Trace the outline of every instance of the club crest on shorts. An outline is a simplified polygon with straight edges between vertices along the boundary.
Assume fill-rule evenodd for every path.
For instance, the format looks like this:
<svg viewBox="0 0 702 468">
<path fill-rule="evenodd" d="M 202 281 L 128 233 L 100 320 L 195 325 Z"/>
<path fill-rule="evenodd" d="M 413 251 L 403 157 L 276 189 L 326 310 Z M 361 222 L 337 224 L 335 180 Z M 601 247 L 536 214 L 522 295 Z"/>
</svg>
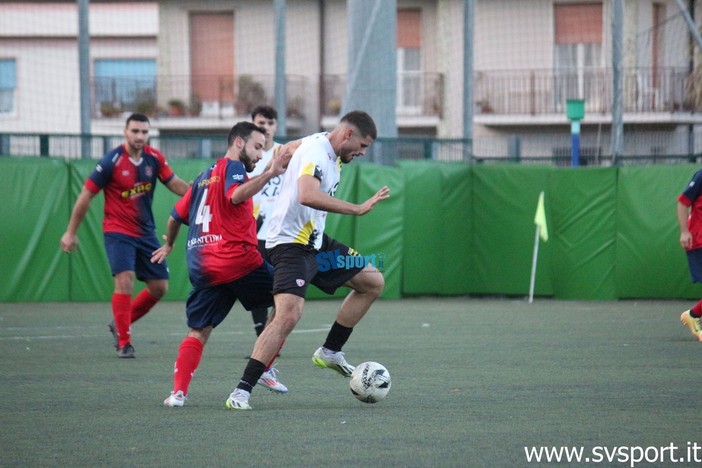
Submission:
<svg viewBox="0 0 702 468">
<path fill-rule="evenodd" d="M 305 284 L 305 280 L 301 279 L 296 279 L 295 281 L 298 287 L 303 287 Z"/>
</svg>

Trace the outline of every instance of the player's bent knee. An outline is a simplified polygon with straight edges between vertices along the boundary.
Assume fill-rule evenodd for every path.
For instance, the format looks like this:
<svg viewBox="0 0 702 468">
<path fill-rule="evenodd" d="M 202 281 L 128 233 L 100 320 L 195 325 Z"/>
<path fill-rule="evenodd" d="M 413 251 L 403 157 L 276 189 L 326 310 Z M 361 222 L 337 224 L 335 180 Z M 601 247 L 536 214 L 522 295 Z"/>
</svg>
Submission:
<svg viewBox="0 0 702 468">
<path fill-rule="evenodd" d="M 351 285 L 353 289 L 360 293 L 369 295 L 377 298 L 381 294 L 385 284 L 383 274 L 376 270 L 364 270 L 353 278 Z"/>
<path fill-rule="evenodd" d="M 160 281 L 157 283 L 152 283 L 147 286 L 150 294 L 155 298 L 160 299 L 165 296 L 168 291 L 168 281 Z"/>
</svg>

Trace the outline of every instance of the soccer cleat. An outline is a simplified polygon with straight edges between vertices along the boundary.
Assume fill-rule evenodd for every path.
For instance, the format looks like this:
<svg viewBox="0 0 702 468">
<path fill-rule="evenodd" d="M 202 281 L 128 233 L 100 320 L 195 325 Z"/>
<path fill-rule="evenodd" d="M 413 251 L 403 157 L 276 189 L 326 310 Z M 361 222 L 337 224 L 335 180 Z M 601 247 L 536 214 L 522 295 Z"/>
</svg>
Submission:
<svg viewBox="0 0 702 468">
<path fill-rule="evenodd" d="M 333 370 L 345 377 L 350 377 L 355 368 L 345 360 L 343 352 L 336 352 L 330 351 L 323 347 L 318 348 L 312 356 L 312 361 L 317 367 L 324 368 L 328 368 Z"/>
<path fill-rule="evenodd" d="M 249 405 L 248 400 L 250 396 L 250 393 L 244 390 L 236 388 L 230 395 L 225 404 L 226 408 L 232 410 L 250 410 L 253 408 Z"/>
<path fill-rule="evenodd" d="M 119 337 L 114 320 L 107 324 L 107 325 L 113 337 L 113 345 L 116 350 L 120 349 L 119 348 Z"/>
<path fill-rule="evenodd" d="M 180 390 L 176 392 L 171 392 L 170 396 L 166 398 L 163 402 L 164 406 L 171 407 L 183 407 L 187 396 L 184 395 L 182 390 Z"/>
<path fill-rule="evenodd" d="M 272 392 L 280 394 L 284 394 L 288 392 L 288 388 L 279 381 L 277 377 L 277 370 L 272 367 L 263 373 L 257 383 L 267 388 Z"/>
<path fill-rule="evenodd" d="M 688 327 L 692 335 L 696 337 L 700 341 L 702 341 L 702 328 L 699 317 L 694 317 L 690 314 L 690 310 L 687 310 L 681 313 L 680 322 L 684 325 Z"/>
<path fill-rule="evenodd" d="M 117 350 L 117 354 L 119 358 L 135 358 L 135 352 L 134 347 L 130 344 L 128 344 L 123 347 Z"/>
</svg>

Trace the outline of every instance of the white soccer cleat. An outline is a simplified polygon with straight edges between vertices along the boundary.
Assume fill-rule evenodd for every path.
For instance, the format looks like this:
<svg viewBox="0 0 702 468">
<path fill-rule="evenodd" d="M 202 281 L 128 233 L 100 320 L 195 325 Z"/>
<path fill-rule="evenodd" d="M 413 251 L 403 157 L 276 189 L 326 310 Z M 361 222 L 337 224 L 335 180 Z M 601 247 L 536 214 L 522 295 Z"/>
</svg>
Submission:
<svg viewBox="0 0 702 468">
<path fill-rule="evenodd" d="M 277 377 L 277 370 L 273 367 L 272 367 L 263 373 L 257 383 L 267 388 L 272 392 L 280 394 L 284 394 L 288 392 L 288 388 L 279 381 Z"/>
<path fill-rule="evenodd" d="M 230 395 L 225 404 L 226 408 L 232 410 L 250 410 L 253 408 L 249 405 L 248 400 L 250 396 L 250 392 L 237 388 Z"/>
<path fill-rule="evenodd" d="M 176 392 L 171 392 L 170 396 L 164 400 L 164 406 L 171 407 L 183 407 L 186 397 L 183 393 L 184 392 L 180 390 Z"/>
<path fill-rule="evenodd" d="M 355 368 L 345 360 L 343 352 L 334 352 L 322 347 L 318 348 L 312 356 L 312 361 L 317 367 L 324 368 L 328 368 L 333 370 L 345 377 L 350 377 Z"/>
</svg>

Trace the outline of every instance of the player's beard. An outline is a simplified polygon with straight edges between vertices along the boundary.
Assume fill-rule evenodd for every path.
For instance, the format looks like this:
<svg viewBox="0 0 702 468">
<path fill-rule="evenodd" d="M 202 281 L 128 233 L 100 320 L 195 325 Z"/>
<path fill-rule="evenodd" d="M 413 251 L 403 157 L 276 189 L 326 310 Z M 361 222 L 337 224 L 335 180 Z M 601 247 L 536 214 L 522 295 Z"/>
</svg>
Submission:
<svg viewBox="0 0 702 468">
<path fill-rule="evenodd" d="M 252 160 L 252 159 L 248 154 L 245 148 L 242 148 L 239 158 L 240 160 L 245 166 L 246 171 L 250 173 L 251 172 L 253 171 L 256 165 L 256 162 Z"/>
<path fill-rule="evenodd" d="M 140 155 L 145 145 L 146 144 L 142 141 L 138 142 L 134 141 L 130 142 L 128 140 L 127 144 L 129 153 L 135 156 L 136 156 Z"/>
</svg>

